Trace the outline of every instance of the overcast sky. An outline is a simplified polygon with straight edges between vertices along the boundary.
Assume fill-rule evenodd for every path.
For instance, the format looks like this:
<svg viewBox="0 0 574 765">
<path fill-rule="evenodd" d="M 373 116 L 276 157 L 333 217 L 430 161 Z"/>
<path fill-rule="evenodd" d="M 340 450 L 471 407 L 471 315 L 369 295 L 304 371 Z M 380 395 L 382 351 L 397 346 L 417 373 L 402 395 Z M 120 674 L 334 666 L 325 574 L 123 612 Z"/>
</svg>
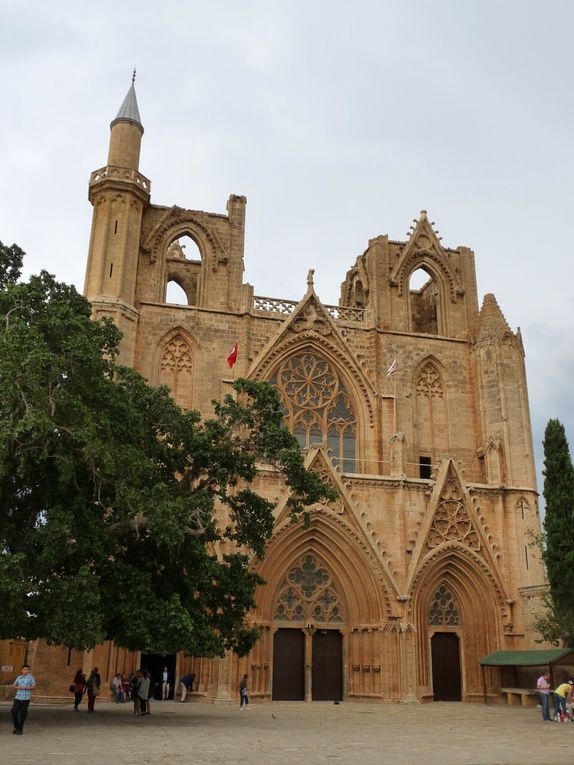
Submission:
<svg viewBox="0 0 574 765">
<path fill-rule="evenodd" d="M 572 246 L 567 229 L 572 219 L 574 174 L 573 141 L 574 3 L 566 1 L 386 0 L 185 0 L 98 2 L 0 0 L 0 241 L 19 244 L 28 252 L 26 273 L 46 269 L 82 290 L 91 218 L 87 192 L 89 173 L 106 163 L 110 124 L 129 88 L 132 68 L 137 67 L 136 91 L 145 132 L 139 170 L 152 181 L 152 202 L 224 213 L 229 193 L 247 195 L 246 278 L 260 295 L 298 299 L 305 293 L 307 268 L 314 266 L 316 291 L 325 303 L 336 303 L 344 274 L 372 238 L 382 233 L 401 240 L 421 208 L 427 209 L 448 246 L 467 245 L 475 251 L 479 293 L 494 292 L 511 327 L 523 329 L 537 455 L 547 419 L 559 417 L 574 443 L 574 312 Z"/>
</svg>

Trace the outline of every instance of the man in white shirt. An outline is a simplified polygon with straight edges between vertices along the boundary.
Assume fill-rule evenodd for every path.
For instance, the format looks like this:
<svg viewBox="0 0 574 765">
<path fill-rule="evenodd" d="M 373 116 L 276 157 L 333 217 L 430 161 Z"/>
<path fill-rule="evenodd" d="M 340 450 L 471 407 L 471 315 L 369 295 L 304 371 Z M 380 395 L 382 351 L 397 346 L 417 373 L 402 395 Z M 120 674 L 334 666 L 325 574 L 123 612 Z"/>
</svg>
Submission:
<svg viewBox="0 0 574 765">
<path fill-rule="evenodd" d="M 539 694 L 542 712 L 543 721 L 551 721 L 550 715 L 549 702 L 550 682 L 549 684 L 550 677 L 549 673 L 545 673 L 539 677 L 537 681 L 537 689 Z"/>
</svg>

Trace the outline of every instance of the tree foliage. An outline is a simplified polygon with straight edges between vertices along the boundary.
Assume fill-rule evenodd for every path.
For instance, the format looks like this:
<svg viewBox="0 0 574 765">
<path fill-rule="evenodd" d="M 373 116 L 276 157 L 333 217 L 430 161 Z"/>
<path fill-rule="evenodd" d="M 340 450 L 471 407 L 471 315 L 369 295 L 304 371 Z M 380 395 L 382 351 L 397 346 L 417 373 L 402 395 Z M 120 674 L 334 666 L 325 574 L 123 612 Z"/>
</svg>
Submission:
<svg viewBox="0 0 574 765">
<path fill-rule="evenodd" d="M 253 645 L 258 633 L 246 626 L 245 615 L 254 604 L 254 589 L 262 580 L 248 568 L 252 555 L 262 557 L 273 526 L 273 503 L 252 488 L 259 463 L 274 467 L 289 489 L 289 506 L 295 519 L 311 504 L 335 494 L 315 473 L 306 471 L 296 440 L 284 426 L 279 397 L 271 385 L 245 380 L 235 382 L 235 394 L 214 405 L 214 417 L 202 422 L 197 412 L 180 410 L 165 388 L 153 388 L 135 371 L 115 364 L 120 334 L 109 320 L 92 321 L 88 302 L 72 288 L 44 272 L 25 283 L 17 282 L 23 254 L 17 246 L 0 246 L 0 601 L 2 605 L 0 637 L 41 637 L 81 649 L 111 638 L 123 647 L 161 653 L 181 651 L 210 657 L 231 648 L 243 654 Z"/>
<path fill-rule="evenodd" d="M 574 470 L 563 425 L 557 420 L 553 419 L 548 422 L 544 437 L 544 493 L 546 508 L 544 524 L 544 542 L 543 551 L 550 587 L 549 595 L 546 599 L 544 612 L 539 618 L 536 626 L 545 639 L 555 642 L 562 640 L 567 645 L 574 645 Z"/>
</svg>

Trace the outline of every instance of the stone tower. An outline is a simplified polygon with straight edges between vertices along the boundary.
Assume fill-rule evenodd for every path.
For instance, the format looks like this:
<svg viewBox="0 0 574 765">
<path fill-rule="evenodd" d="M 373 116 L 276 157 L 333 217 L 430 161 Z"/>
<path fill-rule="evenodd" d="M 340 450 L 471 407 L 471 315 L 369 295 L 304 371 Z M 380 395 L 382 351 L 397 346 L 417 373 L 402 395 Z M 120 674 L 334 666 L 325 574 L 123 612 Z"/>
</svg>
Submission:
<svg viewBox="0 0 574 765">
<path fill-rule="evenodd" d="M 115 119 L 110 124 L 110 138 L 107 165 L 91 173 L 89 188 L 89 199 L 94 208 L 84 291 L 92 303 L 95 317 L 110 316 L 123 333 L 119 362 L 133 366 L 138 314 L 136 303 L 136 283 L 143 213 L 150 201 L 150 183 L 139 171 L 141 139 L 144 131 L 139 113 L 133 81 Z"/>
</svg>

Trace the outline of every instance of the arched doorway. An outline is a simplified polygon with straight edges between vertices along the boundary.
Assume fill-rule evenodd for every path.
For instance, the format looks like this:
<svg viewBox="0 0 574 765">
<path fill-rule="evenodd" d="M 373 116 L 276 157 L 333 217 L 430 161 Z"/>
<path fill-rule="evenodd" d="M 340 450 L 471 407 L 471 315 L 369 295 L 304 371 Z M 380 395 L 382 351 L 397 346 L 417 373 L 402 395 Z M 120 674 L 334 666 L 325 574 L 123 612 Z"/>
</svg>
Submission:
<svg viewBox="0 0 574 765">
<path fill-rule="evenodd" d="M 461 701 L 461 671 L 459 634 L 453 632 L 435 632 L 431 639 L 432 674 L 433 696 L 435 701 Z"/>
<path fill-rule="evenodd" d="M 500 626 L 498 617 L 496 593 L 484 575 L 480 560 L 458 543 L 448 542 L 434 561 L 430 570 L 423 566 L 420 572 L 421 584 L 415 596 L 414 609 L 417 627 L 417 695 L 422 699 L 470 701 L 481 697 L 482 680 L 480 674 L 479 658 L 498 648 L 500 644 Z"/>
<path fill-rule="evenodd" d="M 331 573 L 323 562 L 313 552 L 307 552 L 296 561 L 282 581 L 278 589 L 273 612 L 273 621 L 276 629 L 273 642 L 272 683 L 272 700 L 321 700 L 338 701 L 343 699 L 343 640 L 340 628 L 343 624 L 344 610 Z"/>
</svg>

